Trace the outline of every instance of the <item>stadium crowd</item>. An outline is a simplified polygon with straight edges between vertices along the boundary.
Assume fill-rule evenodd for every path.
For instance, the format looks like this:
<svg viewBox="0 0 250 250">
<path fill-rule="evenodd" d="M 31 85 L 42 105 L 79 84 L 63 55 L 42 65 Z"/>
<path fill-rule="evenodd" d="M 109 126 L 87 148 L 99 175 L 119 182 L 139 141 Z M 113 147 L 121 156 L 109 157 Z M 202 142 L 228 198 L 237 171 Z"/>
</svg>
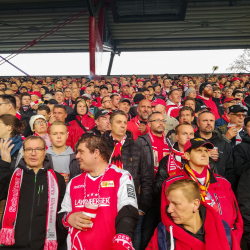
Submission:
<svg viewBox="0 0 250 250">
<path fill-rule="evenodd" d="M 250 249 L 250 83 L 248 74 L 191 76 L 183 75 L 172 77 L 166 74 L 140 78 L 135 75 L 128 77 L 96 77 L 92 80 L 84 77 L 79 78 L 65 77 L 22 77 L 0 78 L 0 217 L 1 215 L 0 249 L 63 250 L 68 249 L 103 250 L 131 250 L 202 249 L 225 250 Z"/>
</svg>

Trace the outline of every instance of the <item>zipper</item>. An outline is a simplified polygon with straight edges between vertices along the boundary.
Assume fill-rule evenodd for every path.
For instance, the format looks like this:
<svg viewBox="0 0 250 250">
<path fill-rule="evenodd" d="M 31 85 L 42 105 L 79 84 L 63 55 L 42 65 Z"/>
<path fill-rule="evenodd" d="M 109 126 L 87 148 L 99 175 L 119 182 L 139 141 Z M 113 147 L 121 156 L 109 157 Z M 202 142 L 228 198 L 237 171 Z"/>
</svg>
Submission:
<svg viewBox="0 0 250 250">
<path fill-rule="evenodd" d="M 217 202 L 219 209 L 220 215 L 222 215 L 222 210 L 221 209 L 220 202 L 219 201 L 216 193 L 214 193 L 215 198 Z"/>
<path fill-rule="evenodd" d="M 32 222 L 33 215 L 34 209 L 35 198 L 36 192 L 36 184 L 37 174 L 35 174 L 35 182 L 33 196 L 32 208 L 31 213 L 31 220 L 30 225 L 29 240 L 29 244 L 30 246 L 31 236 Z"/>
</svg>

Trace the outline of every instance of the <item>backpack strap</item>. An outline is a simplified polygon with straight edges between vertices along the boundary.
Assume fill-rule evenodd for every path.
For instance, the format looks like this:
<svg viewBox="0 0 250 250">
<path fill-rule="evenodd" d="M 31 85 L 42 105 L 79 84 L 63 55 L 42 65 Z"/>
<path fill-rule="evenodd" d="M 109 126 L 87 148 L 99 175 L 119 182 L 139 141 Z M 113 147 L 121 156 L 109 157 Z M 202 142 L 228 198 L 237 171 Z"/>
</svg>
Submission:
<svg viewBox="0 0 250 250">
<path fill-rule="evenodd" d="M 82 125 L 80 121 L 76 119 L 77 120 L 75 120 L 78 124 L 85 132 L 86 133 L 87 133 L 87 129 Z"/>
</svg>

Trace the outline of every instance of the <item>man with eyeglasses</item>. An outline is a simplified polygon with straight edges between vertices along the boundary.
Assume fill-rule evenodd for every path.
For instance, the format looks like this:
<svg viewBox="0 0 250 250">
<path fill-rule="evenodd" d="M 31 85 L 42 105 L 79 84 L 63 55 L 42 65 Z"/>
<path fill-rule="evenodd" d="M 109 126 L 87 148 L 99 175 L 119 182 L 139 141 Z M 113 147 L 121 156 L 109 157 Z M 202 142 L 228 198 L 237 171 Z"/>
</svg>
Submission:
<svg viewBox="0 0 250 250">
<path fill-rule="evenodd" d="M 216 131 L 217 132 L 222 135 L 225 140 L 229 143 L 231 144 L 232 149 L 233 149 L 235 145 L 241 143 L 242 139 L 246 134 L 246 133 L 243 126 L 244 124 L 244 120 L 246 116 L 248 110 L 245 106 L 241 105 L 232 105 L 232 106 L 228 108 L 228 114 L 229 122 L 217 128 Z"/>
<path fill-rule="evenodd" d="M 101 105 L 100 109 L 104 109 L 110 112 L 112 111 L 112 101 L 110 97 L 108 96 L 106 96 L 102 98 L 101 101 L 102 107 Z"/>
<path fill-rule="evenodd" d="M 170 153 L 168 149 L 172 146 L 166 139 L 164 132 L 165 128 L 165 120 L 163 115 L 159 112 L 154 112 L 149 116 L 148 121 L 150 131 L 146 134 L 140 137 L 135 141 L 144 152 L 151 152 L 147 154 L 147 160 L 150 164 L 151 169 L 154 170 L 154 177 L 158 170 L 160 160 L 164 157 Z M 159 218 L 159 208 L 156 203 L 156 197 L 153 196 L 153 200 L 152 205 L 148 212 L 144 217 L 142 225 L 141 249 L 145 249 L 147 246 L 153 234 Z"/>
<path fill-rule="evenodd" d="M 220 114 L 219 114 L 217 106 L 213 100 L 212 98 L 213 96 L 213 91 L 212 86 L 209 82 L 205 82 L 200 85 L 199 92 L 200 96 L 199 94 L 196 98 L 196 105 L 197 105 L 201 106 L 205 104 L 206 106 L 211 108 L 212 109 L 212 113 L 215 115 L 215 119 L 219 119 L 220 118 Z"/>
<path fill-rule="evenodd" d="M 240 101 L 240 99 L 232 97 L 227 97 L 226 99 L 225 97 L 224 103 L 223 105 L 225 110 L 224 114 L 220 118 L 215 121 L 215 129 L 229 122 L 228 113 L 228 109 L 230 106 L 238 104 L 238 101 Z"/>
<path fill-rule="evenodd" d="M 14 172 L 10 169 L 11 161 L 10 151 L 13 146 L 10 146 L 11 141 L 0 141 L 1 156 L 3 163 L 0 167 L 0 200 L 7 199 L 1 225 L 0 238 L 1 249 L 57 249 L 57 245 L 67 236 L 67 231 L 62 228 L 57 227 L 57 212 L 61 209 L 61 205 L 65 192 L 65 185 L 64 178 L 58 173 L 54 172 L 51 168 L 50 162 L 46 156 L 46 143 L 41 137 L 31 136 L 26 138 L 23 144 L 23 156 Z M 8 191 L 6 186 L 9 187 Z"/>
</svg>

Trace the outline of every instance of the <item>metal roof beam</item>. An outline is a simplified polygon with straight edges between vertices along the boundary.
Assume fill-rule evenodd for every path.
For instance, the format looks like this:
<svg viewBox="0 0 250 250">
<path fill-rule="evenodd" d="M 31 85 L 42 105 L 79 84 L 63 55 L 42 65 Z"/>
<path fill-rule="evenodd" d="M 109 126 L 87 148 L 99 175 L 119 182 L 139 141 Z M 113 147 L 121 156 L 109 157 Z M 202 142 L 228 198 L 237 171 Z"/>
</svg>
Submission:
<svg viewBox="0 0 250 250">
<path fill-rule="evenodd" d="M 180 15 L 180 21 L 184 21 L 185 20 L 186 12 L 187 8 L 188 0 L 182 0 L 181 8 Z"/>
<path fill-rule="evenodd" d="M 115 39 L 116 46 L 121 45 L 128 43 L 134 43 L 159 42 L 168 42 L 189 41 L 210 41 L 233 40 L 237 39 L 238 40 L 245 39 L 243 40 L 249 39 L 250 41 L 250 36 L 246 35 L 247 36 L 232 36 L 208 37 L 196 37 L 170 38 L 156 38 L 132 39 Z M 142 46 L 143 48 L 143 45 Z"/>
<path fill-rule="evenodd" d="M 37 43 L 38 47 L 40 45 L 57 45 L 66 44 L 64 45 L 71 44 L 88 44 L 89 42 L 89 40 L 60 40 L 56 41 L 41 41 Z M 27 44 L 27 42 L 0 42 L 0 47 L 3 46 L 9 46 L 7 45 L 12 46 L 14 45 L 19 46 L 23 46 Z"/>
<path fill-rule="evenodd" d="M 56 9 L 69 8 L 86 7 L 86 5 L 84 1 L 82 0 L 74 0 L 69 1 L 52 1 L 42 2 L 22 3 L 1 3 L 1 11 L 25 10 L 44 9 Z"/>
<path fill-rule="evenodd" d="M 118 23 L 118 15 L 116 3 L 116 0 L 111 0 L 109 1 L 110 3 L 110 7 L 112 12 L 114 23 Z"/>
<path fill-rule="evenodd" d="M 85 0 L 90 17 L 91 16 L 95 16 L 95 15 L 94 0 Z"/>
</svg>

